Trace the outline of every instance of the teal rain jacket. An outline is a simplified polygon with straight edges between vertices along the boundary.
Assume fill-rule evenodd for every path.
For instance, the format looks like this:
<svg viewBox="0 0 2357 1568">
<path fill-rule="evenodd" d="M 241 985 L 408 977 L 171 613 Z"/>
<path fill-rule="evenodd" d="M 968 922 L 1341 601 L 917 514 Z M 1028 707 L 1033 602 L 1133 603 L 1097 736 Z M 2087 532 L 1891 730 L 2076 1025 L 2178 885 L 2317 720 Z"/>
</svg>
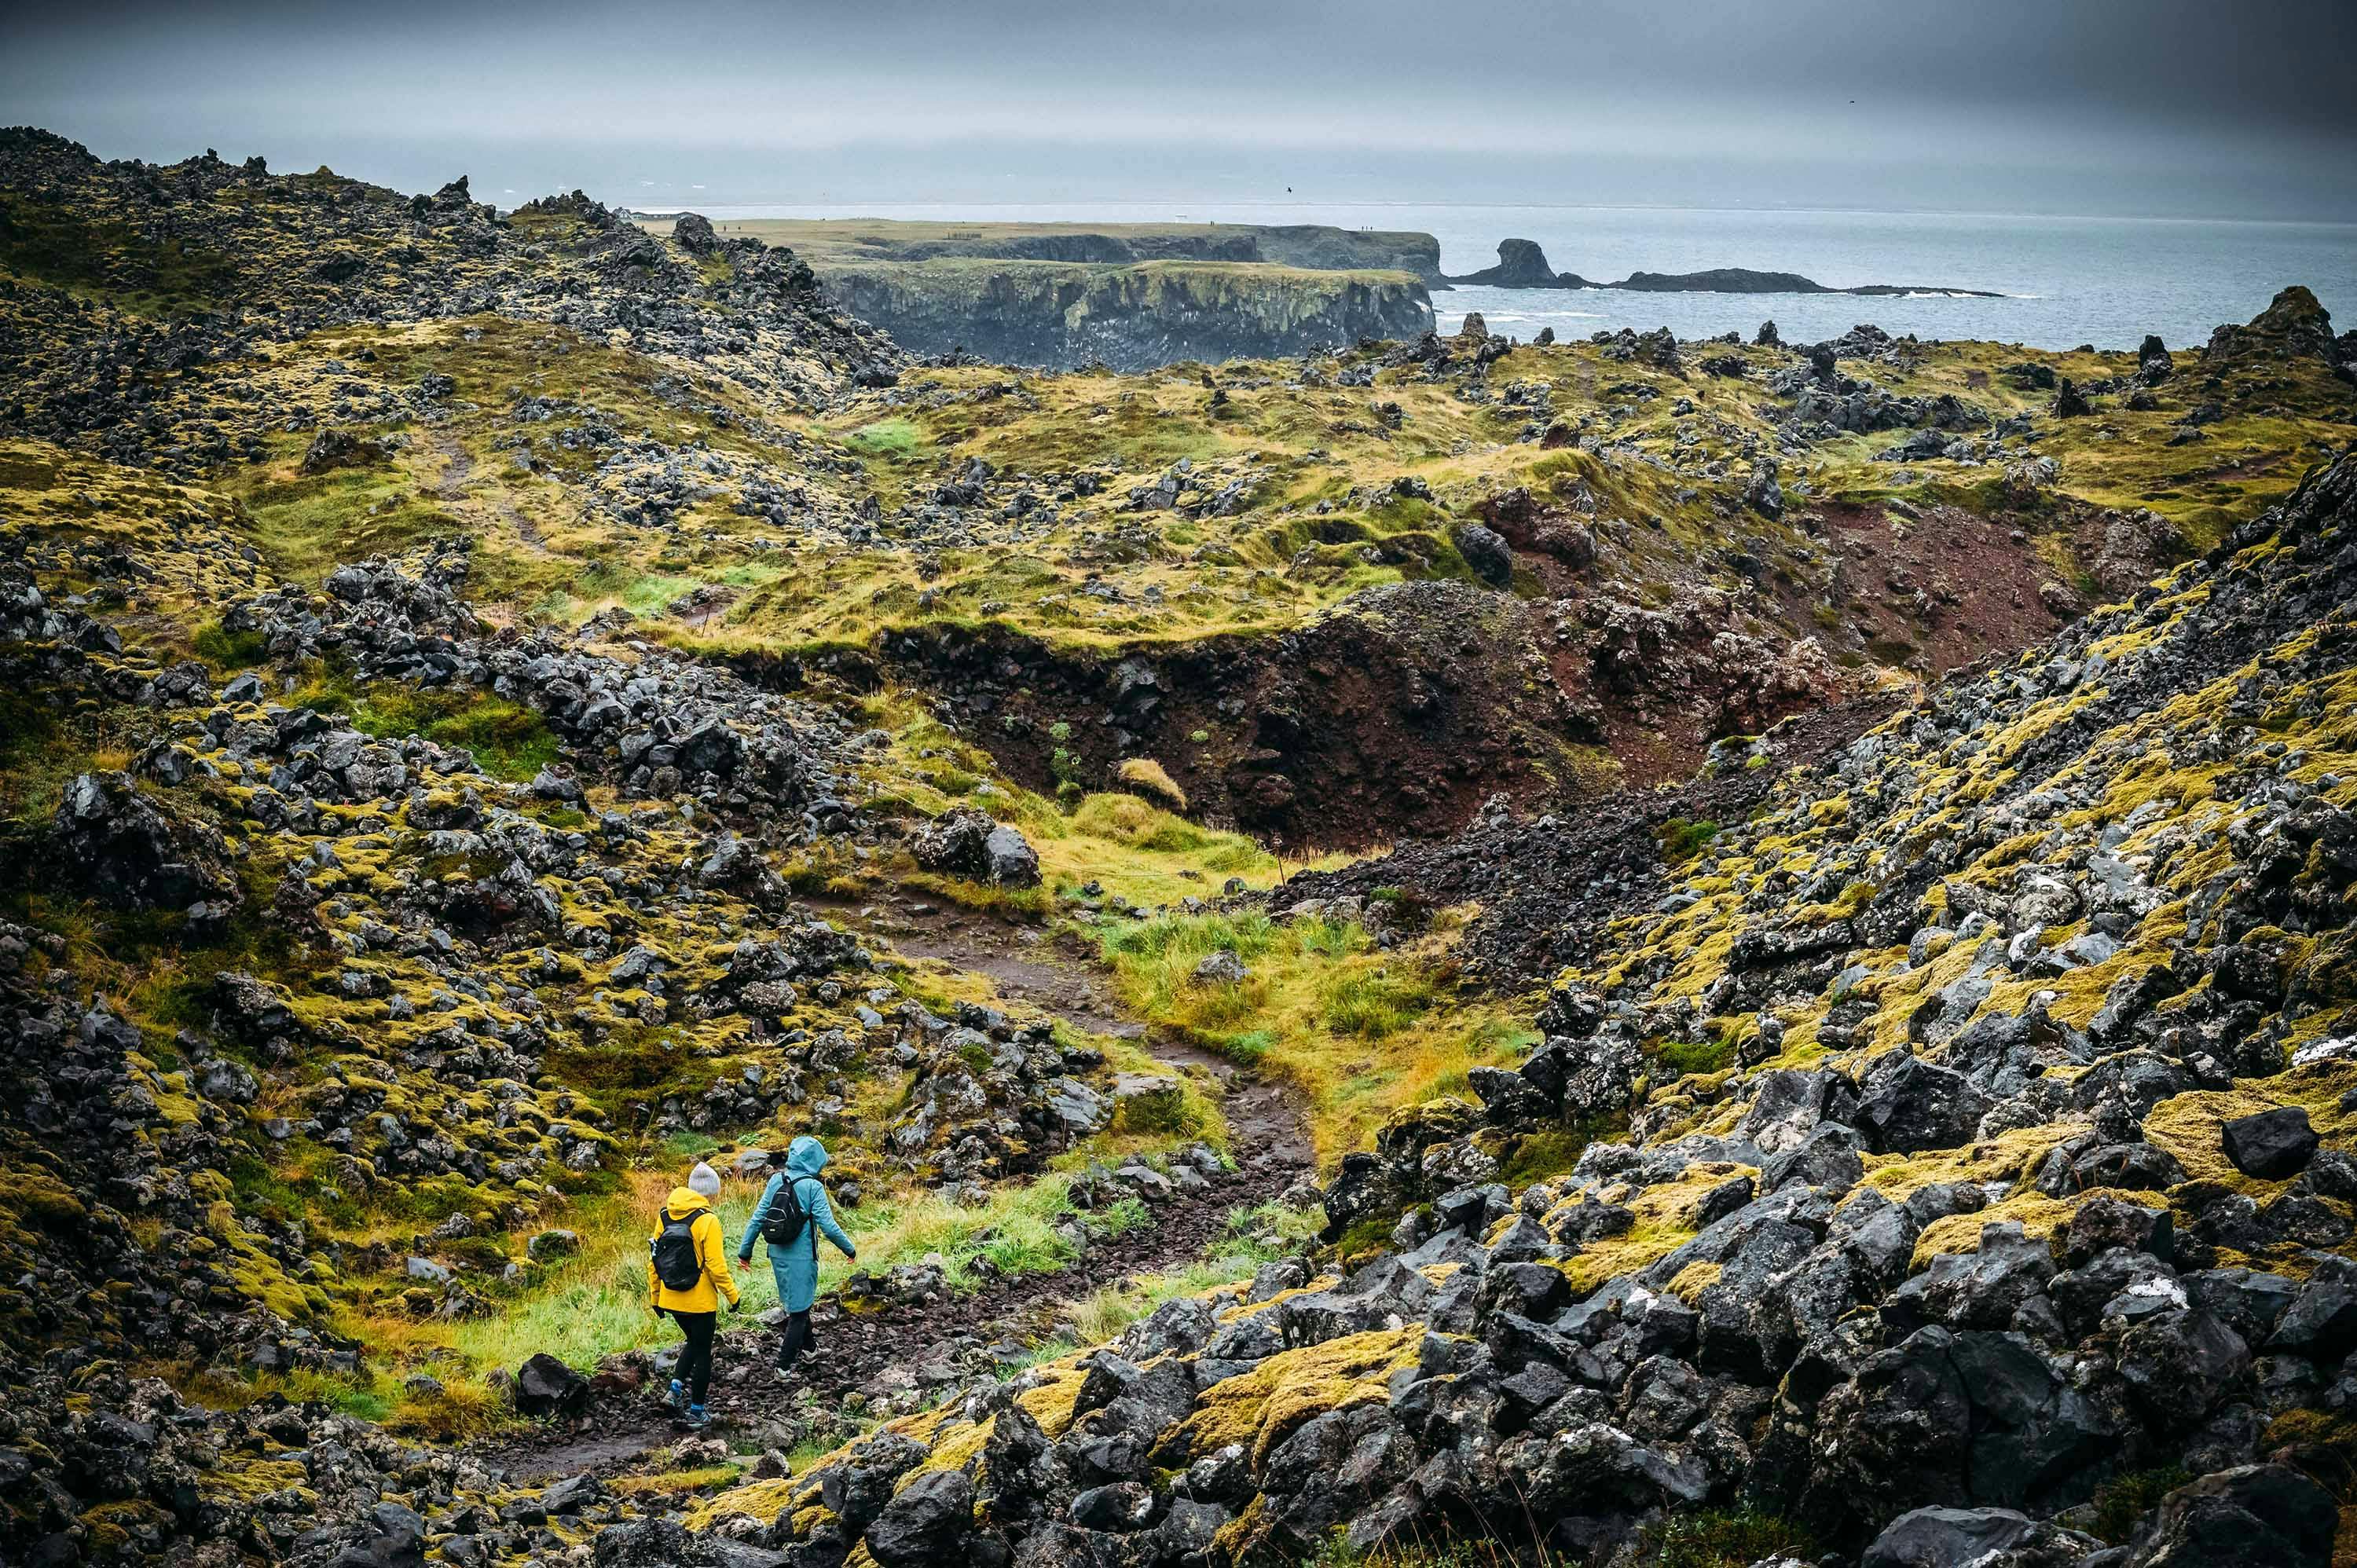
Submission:
<svg viewBox="0 0 2357 1568">
<path fill-rule="evenodd" d="M 847 1258 L 856 1258 L 856 1248 L 836 1223 L 827 1192 L 817 1177 L 830 1158 L 820 1140 L 804 1134 L 794 1139 L 789 1148 L 786 1169 L 771 1177 L 748 1222 L 737 1254 L 748 1262 L 765 1218 L 788 1180 L 794 1182 L 796 1195 L 810 1220 L 800 1236 L 787 1246 L 768 1248 L 780 1304 L 789 1311 L 808 1311 L 814 1297 L 818 1273 L 817 1242 L 821 1231 Z"/>
</svg>

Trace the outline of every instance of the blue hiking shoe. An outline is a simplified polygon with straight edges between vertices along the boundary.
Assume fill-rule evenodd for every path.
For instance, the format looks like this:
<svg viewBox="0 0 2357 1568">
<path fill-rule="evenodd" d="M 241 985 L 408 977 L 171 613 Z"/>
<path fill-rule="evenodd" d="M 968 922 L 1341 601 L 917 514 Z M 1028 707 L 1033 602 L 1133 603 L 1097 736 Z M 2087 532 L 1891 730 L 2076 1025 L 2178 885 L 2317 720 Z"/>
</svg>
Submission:
<svg viewBox="0 0 2357 1568">
<path fill-rule="evenodd" d="M 688 1405 L 686 1409 L 683 1423 L 687 1428 L 700 1430 L 709 1426 L 709 1417 L 704 1405 Z"/>
<path fill-rule="evenodd" d="M 668 1402 L 674 1411 L 684 1412 L 688 1409 L 686 1391 L 683 1384 L 680 1380 L 674 1379 L 670 1382 L 667 1399 Z"/>
</svg>

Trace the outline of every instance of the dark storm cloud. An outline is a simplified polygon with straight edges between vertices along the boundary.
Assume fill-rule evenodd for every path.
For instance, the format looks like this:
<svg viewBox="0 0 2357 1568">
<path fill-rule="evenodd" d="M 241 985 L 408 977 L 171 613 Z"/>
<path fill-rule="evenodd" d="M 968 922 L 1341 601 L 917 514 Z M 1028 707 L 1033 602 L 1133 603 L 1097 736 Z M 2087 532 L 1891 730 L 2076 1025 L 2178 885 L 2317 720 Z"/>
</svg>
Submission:
<svg viewBox="0 0 2357 1568">
<path fill-rule="evenodd" d="M 40 7 L 0 30 L 0 115 L 59 128 L 113 156 L 175 156 L 207 145 L 425 187 L 464 166 L 488 196 L 584 182 L 618 199 L 1005 199 L 1275 194 L 1289 184 L 1321 198 L 1847 204 L 2347 217 L 2357 211 L 2357 115 L 2343 78 L 2357 30 L 2352 0 L 2234 5 L 2179 0 L 1589 0 L 1580 4 L 1242 0 L 1130 5 L 1098 0 L 853 0 L 832 4 L 423 4 L 339 5 L 181 3 Z"/>
</svg>

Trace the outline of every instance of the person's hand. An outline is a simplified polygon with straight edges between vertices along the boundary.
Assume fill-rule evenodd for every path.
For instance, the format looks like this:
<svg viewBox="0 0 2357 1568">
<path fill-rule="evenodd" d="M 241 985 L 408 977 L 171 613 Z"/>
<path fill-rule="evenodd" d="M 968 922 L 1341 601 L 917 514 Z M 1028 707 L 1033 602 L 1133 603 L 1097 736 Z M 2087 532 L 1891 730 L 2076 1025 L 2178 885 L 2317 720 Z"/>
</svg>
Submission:
<svg viewBox="0 0 2357 1568">
<path fill-rule="evenodd" d="M 749 1259 L 740 1255 L 735 1262 L 735 1266 L 737 1272 L 746 1273 L 749 1271 L 750 1265 Z"/>
</svg>

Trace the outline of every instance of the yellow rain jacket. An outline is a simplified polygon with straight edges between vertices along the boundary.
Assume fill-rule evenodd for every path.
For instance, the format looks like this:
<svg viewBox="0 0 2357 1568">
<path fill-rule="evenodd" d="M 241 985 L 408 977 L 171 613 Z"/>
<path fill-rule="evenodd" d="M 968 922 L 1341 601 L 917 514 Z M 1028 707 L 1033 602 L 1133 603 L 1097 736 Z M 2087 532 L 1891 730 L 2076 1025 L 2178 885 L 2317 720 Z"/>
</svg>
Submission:
<svg viewBox="0 0 2357 1568">
<path fill-rule="evenodd" d="M 651 1249 L 646 1269 L 651 1303 L 654 1308 L 695 1313 L 711 1313 L 718 1310 L 719 1297 L 724 1295 L 732 1306 L 738 1303 L 738 1291 L 731 1278 L 726 1251 L 724 1225 L 706 1198 L 684 1187 L 673 1187 L 649 1239 Z M 704 1273 L 692 1288 L 683 1291 L 671 1289 L 661 1282 L 654 1270 L 651 1244 L 661 1236 L 666 1220 L 693 1211 L 698 1211 L 690 1228 Z"/>
</svg>

